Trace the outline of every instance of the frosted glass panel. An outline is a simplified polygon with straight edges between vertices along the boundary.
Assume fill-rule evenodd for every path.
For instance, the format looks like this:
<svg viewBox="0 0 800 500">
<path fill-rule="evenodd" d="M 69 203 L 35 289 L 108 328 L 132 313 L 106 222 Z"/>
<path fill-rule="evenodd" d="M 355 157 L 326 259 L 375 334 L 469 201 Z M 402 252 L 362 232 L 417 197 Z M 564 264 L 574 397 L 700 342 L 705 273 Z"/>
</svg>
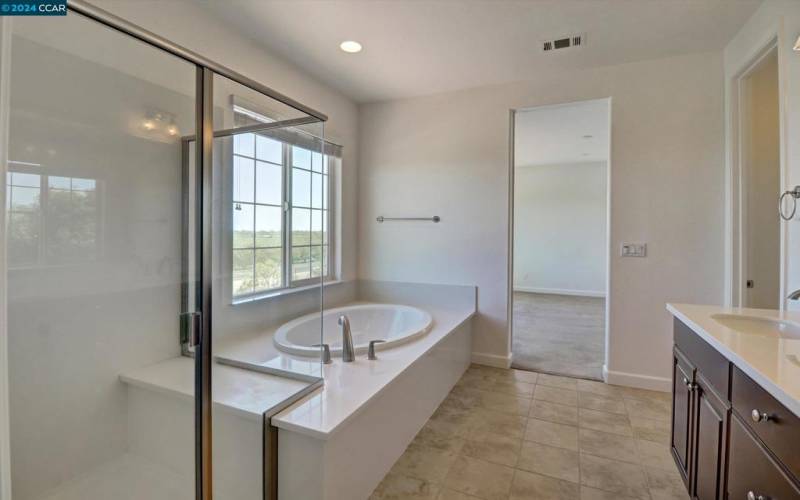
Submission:
<svg viewBox="0 0 800 500">
<path fill-rule="evenodd" d="M 195 239 L 183 241 L 184 219 L 182 181 L 193 162 L 182 156 L 182 138 L 195 133 L 195 66 L 73 13 L 65 17 L 21 17 L 13 19 L 10 55 L 9 147 L 5 190 L 7 195 L 8 313 L 12 495 L 14 499 L 71 498 L 98 500 L 127 497 L 187 500 L 194 498 L 194 408 L 191 391 L 180 396 L 139 389 L 129 383 L 161 369 L 170 370 L 191 388 L 194 375 L 192 359 L 181 356 L 181 314 L 195 310 L 191 297 L 196 283 L 188 255 L 194 255 Z M 154 428 L 165 438 L 153 440 Z"/>
</svg>

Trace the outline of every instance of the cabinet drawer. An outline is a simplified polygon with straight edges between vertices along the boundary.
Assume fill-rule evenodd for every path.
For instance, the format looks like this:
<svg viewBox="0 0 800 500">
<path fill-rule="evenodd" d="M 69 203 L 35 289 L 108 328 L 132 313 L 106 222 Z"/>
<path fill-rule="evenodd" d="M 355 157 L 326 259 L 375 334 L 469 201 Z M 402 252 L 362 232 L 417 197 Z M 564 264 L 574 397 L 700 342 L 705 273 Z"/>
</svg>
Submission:
<svg viewBox="0 0 800 500">
<path fill-rule="evenodd" d="M 732 405 L 735 411 L 746 424 L 766 445 L 796 479 L 800 479 L 800 419 L 788 410 L 780 403 L 739 369 L 734 366 L 732 380 Z M 753 420 L 751 414 L 754 410 L 767 414 L 770 419 L 757 422 Z"/>
<path fill-rule="evenodd" d="M 730 452 L 728 480 L 728 498 L 732 500 L 746 500 L 750 498 L 764 498 L 772 500 L 800 500 L 800 491 L 792 481 L 787 477 L 750 433 L 738 417 L 734 415 L 731 419 Z"/>
<path fill-rule="evenodd" d="M 730 367 L 729 361 L 691 329 L 675 317 L 674 322 L 674 341 L 680 350 L 703 376 L 722 399 L 729 401 Z"/>
</svg>

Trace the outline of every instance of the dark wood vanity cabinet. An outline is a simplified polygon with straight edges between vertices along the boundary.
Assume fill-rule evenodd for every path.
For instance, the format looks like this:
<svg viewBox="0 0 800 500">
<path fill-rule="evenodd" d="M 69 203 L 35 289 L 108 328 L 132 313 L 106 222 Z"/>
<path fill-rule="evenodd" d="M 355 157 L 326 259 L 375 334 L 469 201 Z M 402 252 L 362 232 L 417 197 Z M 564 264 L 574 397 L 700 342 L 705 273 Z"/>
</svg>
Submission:
<svg viewBox="0 0 800 500">
<path fill-rule="evenodd" d="M 719 499 L 724 498 L 724 479 L 729 409 L 727 402 L 718 396 L 712 387 L 699 373 L 696 382 L 693 388 L 695 409 L 694 414 L 695 427 L 692 475 L 694 480 L 689 490 L 693 498 L 704 500 Z"/>
<path fill-rule="evenodd" d="M 691 450 L 690 442 L 692 433 L 692 388 L 694 384 L 694 369 L 676 347 L 673 357 L 672 418 L 671 451 L 685 484 L 689 487 L 689 461 Z"/>
<path fill-rule="evenodd" d="M 800 500 L 800 420 L 684 324 L 675 319 L 674 330 L 671 452 L 692 500 Z"/>
<path fill-rule="evenodd" d="M 724 494 L 727 447 L 727 429 L 730 411 L 727 394 L 729 377 L 725 370 L 729 370 L 727 360 L 709 346 L 683 324 L 675 321 L 675 342 L 673 361 L 673 398 L 671 451 L 688 491 L 693 499 L 706 500 L 723 500 Z"/>
</svg>

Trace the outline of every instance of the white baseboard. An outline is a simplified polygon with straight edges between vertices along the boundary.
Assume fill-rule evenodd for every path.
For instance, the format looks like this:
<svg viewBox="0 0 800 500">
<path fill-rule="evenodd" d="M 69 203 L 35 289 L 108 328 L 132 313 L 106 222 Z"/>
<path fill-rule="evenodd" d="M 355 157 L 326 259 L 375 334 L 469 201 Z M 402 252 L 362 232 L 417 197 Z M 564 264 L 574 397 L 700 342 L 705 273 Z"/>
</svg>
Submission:
<svg viewBox="0 0 800 500">
<path fill-rule="evenodd" d="M 511 355 L 507 356 L 485 353 L 473 352 L 471 358 L 473 363 L 478 364 L 495 367 L 508 369 L 511 365 Z"/>
<path fill-rule="evenodd" d="M 605 297 L 606 295 L 605 291 L 561 289 L 553 288 L 544 288 L 524 286 L 519 286 L 515 285 L 513 289 L 518 292 L 522 292 L 546 294 L 574 296 L 599 297 Z"/>
<path fill-rule="evenodd" d="M 607 365 L 603 365 L 603 379 L 609 384 L 666 392 L 672 391 L 672 382 L 670 378 L 658 377 L 615 371 L 609 371 Z"/>
</svg>

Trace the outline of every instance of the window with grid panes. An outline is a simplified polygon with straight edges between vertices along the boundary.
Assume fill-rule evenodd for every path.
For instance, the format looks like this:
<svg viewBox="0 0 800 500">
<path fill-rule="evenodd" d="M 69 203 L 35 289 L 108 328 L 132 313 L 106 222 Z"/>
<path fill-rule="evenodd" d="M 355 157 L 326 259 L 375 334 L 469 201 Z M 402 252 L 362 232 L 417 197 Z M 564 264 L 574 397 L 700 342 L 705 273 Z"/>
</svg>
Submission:
<svg viewBox="0 0 800 500">
<path fill-rule="evenodd" d="M 269 136 L 256 133 L 234 135 L 232 190 L 233 233 L 232 238 L 232 290 L 234 299 L 282 289 L 307 285 L 329 275 L 328 227 L 330 218 L 328 157 L 321 153 L 283 142 Z"/>
</svg>

